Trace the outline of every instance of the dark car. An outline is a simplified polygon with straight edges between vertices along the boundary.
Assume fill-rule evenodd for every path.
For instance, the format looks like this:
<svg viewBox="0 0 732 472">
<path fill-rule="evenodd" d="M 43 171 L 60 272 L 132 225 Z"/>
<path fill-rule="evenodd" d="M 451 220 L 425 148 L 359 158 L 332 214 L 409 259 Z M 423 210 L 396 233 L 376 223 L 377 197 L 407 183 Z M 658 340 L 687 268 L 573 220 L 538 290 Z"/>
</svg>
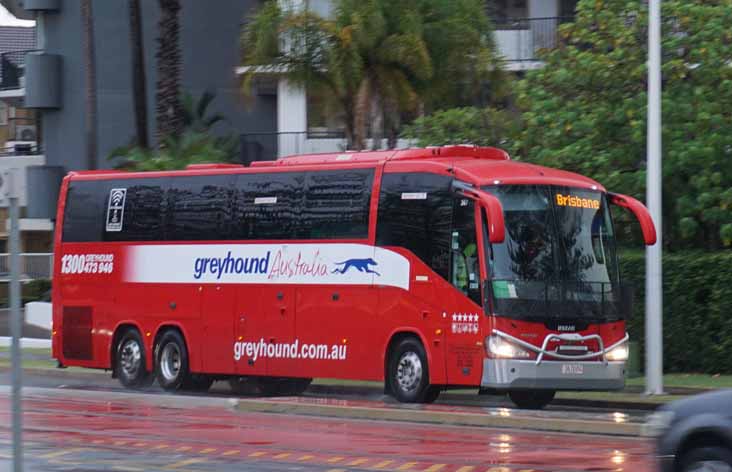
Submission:
<svg viewBox="0 0 732 472">
<path fill-rule="evenodd" d="M 663 472 L 720 471 L 732 471 L 732 390 L 722 390 L 702 394 L 665 405 L 649 416 L 643 434 L 656 437 L 660 468 Z"/>
</svg>

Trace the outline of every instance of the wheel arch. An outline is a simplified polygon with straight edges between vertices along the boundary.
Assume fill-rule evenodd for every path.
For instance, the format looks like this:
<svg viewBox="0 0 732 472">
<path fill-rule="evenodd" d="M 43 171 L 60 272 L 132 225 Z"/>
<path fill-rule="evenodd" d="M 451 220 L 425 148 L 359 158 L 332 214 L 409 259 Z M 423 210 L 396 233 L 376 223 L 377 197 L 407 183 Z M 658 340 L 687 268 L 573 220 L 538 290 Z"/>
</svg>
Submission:
<svg viewBox="0 0 732 472">
<path fill-rule="evenodd" d="M 729 432 L 712 427 L 703 429 L 696 430 L 685 436 L 678 446 L 678 450 L 675 461 L 678 467 L 681 459 L 685 454 L 694 449 L 704 447 L 722 447 L 732 451 L 732 439 L 729 435 Z"/>
<path fill-rule="evenodd" d="M 394 347 L 403 339 L 412 337 L 418 339 L 424 348 L 428 364 L 429 380 L 431 384 L 445 384 L 444 373 L 444 369 L 441 369 L 435 364 L 431 349 L 426 338 L 419 329 L 412 327 L 402 327 L 393 330 L 390 334 L 382 352 L 382 360 L 385 389 L 389 389 L 389 376 L 388 372 L 390 355 Z"/>
</svg>

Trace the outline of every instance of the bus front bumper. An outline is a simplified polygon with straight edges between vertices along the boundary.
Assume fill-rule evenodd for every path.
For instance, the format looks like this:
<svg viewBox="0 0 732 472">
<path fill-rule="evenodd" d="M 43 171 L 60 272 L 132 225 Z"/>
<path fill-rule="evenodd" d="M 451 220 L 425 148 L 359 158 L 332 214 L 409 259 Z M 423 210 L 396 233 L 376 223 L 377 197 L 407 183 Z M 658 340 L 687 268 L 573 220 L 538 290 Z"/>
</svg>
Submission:
<svg viewBox="0 0 732 472">
<path fill-rule="evenodd" d="M 486 358 L 483 362 L 483 373 L 481 383 L 482 388 L 502 390 L 515 389 L 587 390 L 618 390 L 624 388 L 625 368 L 625 362 L 596 362 L 543 361 L 538 364 L 533 360 L 500 359 Z"/>
</svg>

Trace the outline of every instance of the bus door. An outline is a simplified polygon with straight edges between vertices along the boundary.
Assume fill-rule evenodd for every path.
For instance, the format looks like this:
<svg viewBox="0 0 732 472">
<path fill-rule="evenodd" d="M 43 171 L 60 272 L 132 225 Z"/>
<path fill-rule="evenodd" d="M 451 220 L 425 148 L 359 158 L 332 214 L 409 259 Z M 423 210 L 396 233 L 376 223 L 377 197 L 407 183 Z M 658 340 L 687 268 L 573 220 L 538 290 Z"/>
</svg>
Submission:
<svg viewBox="0 0 732 472">
<path fill-rule="evenodd" d="M 233 374 L 235 370 L 235 363 L 232 348 L 235 338 L 234 314 L 236 293 L 236 287 L 230 284 L 215 285 L 206 283 L 202 288 L 201 310 L 203 325 L 203 366 L 205 372 L 221 374 Z"/>
<path fill-rule="evenodd" d="M 256 285 L 238 285 L 236 289 L 236 304 L 234 312 L 234 319 L 236 339 L 233 349 L 233 358 L 236 364 L 236 373 L 243 376 L 254 375 L 267 375 L 267 346 L 271 338 L 267 323 L 269 313 L 266 308 L 266 304 L 272 304 L 270 298 L 265 296 L 268 286 Z"/>
<path fill-rule="evenodd" d="M 483 352 L 482 342 L 485 336 L 481 331 L 483 312 L 481 306 L 480 269 L 478 243 L 476 229 L 476 206 L 473 200 L 463 197 L 459 197 L 454 200 L 450 247 L 450 282 L 463 296 L 458 295 L 453 297 L 446 313 L 448 322 L 446 328 L 447 350 L 447 371 L 448 383 L 456 385 L 464 384 L 477 385 L 481 382 Z"/>
</svg>

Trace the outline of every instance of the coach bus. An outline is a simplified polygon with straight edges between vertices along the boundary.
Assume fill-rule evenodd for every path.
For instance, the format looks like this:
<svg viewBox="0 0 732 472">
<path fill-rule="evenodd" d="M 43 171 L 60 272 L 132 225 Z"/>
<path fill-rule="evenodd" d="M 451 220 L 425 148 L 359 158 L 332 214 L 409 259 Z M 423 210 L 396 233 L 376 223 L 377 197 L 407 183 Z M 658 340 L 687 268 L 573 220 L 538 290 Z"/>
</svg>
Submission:
<svg viewBox="0 0 732 472">
<path fill-rule="evenodd" d="M 150 172 L 94 171 L 69 173 L 63 180 L 58 206 L 53 289 L 53 355 L 60 365 L 107 369 L 126 387 L 146 387 L 155 377 L 164 390 L 207 390 L 215 380 L 252 381 L 268 394 L 302 394 L 314 377 L 384 381 L 386 390 L 402 402 L 432 402 L 444 389 L 469 387 L 508 395 L 519 407 L 538 408 L 550 402 L 557 390 L 606 390 L 623 388 L 628 345 L 625 321 L 631 310 L 631 294 L 620 278 L 609 205 L 620 205 L 636 216 L 646 243 L 655 243 L 655 227 L 644 205 L 630 197 L 606 192 L 598 182 L 573 173 L 512 161 L 504 151 L 489 147 L 451 146 L 432 148 L 294 156 L 245 166 L 226 164 L 197 164 L 180 171 Z"/>
</svg>

